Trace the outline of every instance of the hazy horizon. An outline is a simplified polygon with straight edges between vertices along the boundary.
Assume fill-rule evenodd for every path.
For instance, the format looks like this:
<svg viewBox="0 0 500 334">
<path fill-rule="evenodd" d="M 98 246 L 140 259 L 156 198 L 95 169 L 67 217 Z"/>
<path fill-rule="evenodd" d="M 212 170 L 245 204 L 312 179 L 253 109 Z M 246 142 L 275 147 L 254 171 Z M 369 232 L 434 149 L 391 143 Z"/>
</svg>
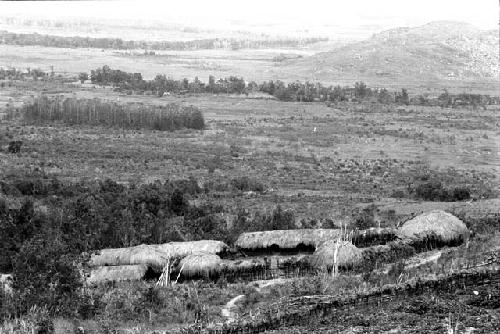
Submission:
<svg viewBox="0 0 500 334">
<path fill-rule="evenodd" d="M 481 29 L 498 29 L 498 2 L 490 0 L 484 1 L 480 8 L 471 1 L 435 1 L 427 0 L 409 3 L 392 0 L 385 0 L 376 2 L 365 0 L 354 0 L 348 3 L 335 1 L 314 0 L 308 1 L 306 6 L 303 2 L 293 1 L 270 1 L 255 0 L 250 3 L 239 3 L 223 0 L 208 3 L 201 0 L 188 0 L 181 3 L 173 3 L 166 1 L 147 0 L 149 1 L 89 1 L 75 2 L 69 1 L 57 2 L 0 2 L 0 17 L 10 17 L 51 19 L 57 20 L 74 18 L 100 20 L 119 20 L 127 22 L 152 21 L 219 30 L 242 30 L 275 35 L 300 33 L 332 37 L 355 38 L 363 38 L 387 29 L 404 26 L 416 26 L 435 21 L 459 21 L 469 23 Z"/>
</svg>

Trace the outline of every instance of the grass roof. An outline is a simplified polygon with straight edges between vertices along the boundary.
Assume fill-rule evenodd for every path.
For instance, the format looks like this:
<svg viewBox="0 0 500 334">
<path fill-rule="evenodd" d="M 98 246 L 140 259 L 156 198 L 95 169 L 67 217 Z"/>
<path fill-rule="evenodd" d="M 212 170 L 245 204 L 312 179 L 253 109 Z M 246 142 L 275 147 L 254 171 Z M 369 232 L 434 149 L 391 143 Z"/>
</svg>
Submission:
<svg viewBox="0 0 500 334">
<path fill-rule="evenodd" d="M 319 246 L 310 258 L 310 262 L 312 266 L 321 269 L 331 269 L 334 264 L 334 254 L 338 242 L 337 264 L 341 267 L 350 267 L 355 266 L 361 263 L 363 259 L 362 250 L 353 245 L 351 242 L 343 240 L 328 240 Z"/>
<path fill-rule="evenodd" d="M 226 244 L 220 241 L 210 240 L 199 240 L 201 241 L 181 242 L 174 242 L 157 245 L 140 245 L 132 247 L 122 248 L 116 248 L 104 249 L 91 256 L 90 266 L 108 266 L 129 265 L 142 264 L 157 268 L 161 268 L 166 265 L 169 259 L 180 259 L 190 254 L 202 252 L 209 254 L 220 254 L 225 252 L 229 248 Z"/>
<path fill-rule="evenodd" d="M 296 248 L 300 245 L 317 247 L 322 243 L 326 241 L 338 238 L 343 232 L 339 229 L 297 229 L 295 230 L 283 230 L 265 231 L 242 233 L 236 241 L 236 246 L 241 249 L 255 250 L 256 249 L 268 248 L 275 245 L 282 249 L 292 249 Z"/>
<path fill-rule="evenodd" d="M 457 240 L 464 238 L 469 234 L 469 231 L 465 224 L 459 219 L 450 213 L 440 210 L 434 210 L 420 215 L 404 223 L 398 231 L 399 235 L 404 238 L 417 239 L 422 239 L 432 235 L 446 242 Z"/>
<path fill-rule="evenodd" d="M 223 262 L 219 256 L 214 254 L 204 253 L 196 253 L 185 256 L 179 263 L 178 267 L 184 277 L 202 276 L 209 277 L 213 274 L 220 272 Z"/>
</svg>

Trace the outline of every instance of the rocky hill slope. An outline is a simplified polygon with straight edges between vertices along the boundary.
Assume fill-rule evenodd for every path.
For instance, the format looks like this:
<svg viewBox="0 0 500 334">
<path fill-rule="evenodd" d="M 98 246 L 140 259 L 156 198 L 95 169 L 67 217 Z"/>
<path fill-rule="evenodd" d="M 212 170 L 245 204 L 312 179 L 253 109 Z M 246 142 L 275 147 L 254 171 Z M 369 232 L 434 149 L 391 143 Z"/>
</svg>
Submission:
<svg viewBox="0 0 500 334">
<path fill-rule="evenodd" d="M 295 73 L 299 76 L 314 80 L 333 81 L 337 78 L 354 79 L 363 79 L 368 81 L 463 80 L 494 80 L 499 78 L 500 71 L 499 56 L 499 32 L 495 30 L 488 31 L 480 30 L 471 25 L 459 22 L 440 21 L 413 28 L 396 28 L 376 34 L 367 40 L 346 45 L 328 52 L 324 52 L 308 57 L 291 61 L 283 65 L 282 70 L 289 73 Z"/>
</svg>

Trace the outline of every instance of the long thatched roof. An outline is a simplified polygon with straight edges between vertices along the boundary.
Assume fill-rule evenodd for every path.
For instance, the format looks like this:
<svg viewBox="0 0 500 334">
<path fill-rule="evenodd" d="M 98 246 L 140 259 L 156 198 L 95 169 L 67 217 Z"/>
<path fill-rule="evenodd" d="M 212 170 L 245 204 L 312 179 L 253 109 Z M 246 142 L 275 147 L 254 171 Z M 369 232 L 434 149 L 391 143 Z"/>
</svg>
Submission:
<svg viewBox="0 0 500 334">
<path fill-rule="evenodd" d="M 220 255 L 227 251 L 229 248 L 224 242 L 215 240 L 198 240 L 200 241 L 180 242 L 172 242 L 163 244 L 155 245 L 159 250 L 165 253 L 172 258 L 181 258 L 194 253 L 198 253 L 215 254 Z"/>
<path fill-rule="evenodd" d="M 211 274 L 220 272 L 222 265 L 223 261 L 218 255 L 206 253 L 195 253 L 185 256 L 180 262 L 178 266 L 179 270 L 184 277 L 202 276 L 209 277 Z"/>
<path fill-rule="evenodd" d="M 134 247 L 122 248 L 116 248 L 104 249 L 95 254 L 92 255 L 89 263 L 92 266 L 112 266 L 135 265 L 139 265 L 141 264 L 161 268 L 168 262 L 168 254 L 165 253 L 150 245 L 139 245 Z"/>
<path fill-rule="evenodd" d="M 335 248 L 338 247 L 337 258 L 337 264 L 341 267 L 350 267 L 355 266 L 361 263 L 363 259 L 362 250 L 353 245 L 351 242 L 343 240 L 329 240 L 319 246 L 310 258 L 310 262 L 313 267 L 329 269 L 333 267 L 334 261 Z"/>
<path fill-rule="evenodd" d="M 123 266 L 103 266 L 92 268 L 90 275 L 87 281 L 89 283 L 100 283 L 109 282 L 126 281 L 139 280 L 143 278 L 148 268 L 148 265 L 125 265 Z"/>
<path fill-rule="evenodd" d="M 315 247 L 328 240 L 337 239 L 343 232 L 339 229 L 297 229 L 295 230 L 283 230 L 265 231 L 242 233 L 236 241 L 236 246 L 241 249 L 253 250 L 267 248 L 275 245 L 282 249 L 292 249 L 296 248 L 300 245 Z"/>
<path fill-rule="evenodd" d="M 404 238 L 417 239 L 425 238 L 431 235 L 435 236 L 446 242 L 459 239 L 464 238 L 469 234 L 469 231 L 465 224 L 459 219 L 450 213 L 440 210 L 434 210 L 420 215 L 404 223 L 399 230 L 399 235 Z"/>
<path fill-rule="evenodd" d="M 225 252 L 229 248 L 226 244 L 220 241 L 210 240 L 200 240 L 202 241 L 182 242 L 175 242 L 157 245 L 141 245 L 125 248 L 116 248 L 104 249 L 91 256 L 90 266 L 110 266 L 129 265 L 142 264 L 158 268 L 165 266 L 169 260 L 176 259 L 180 259 L 190 254 L 202 251 L 208 254 L 220 254 Z"/>
</svg>

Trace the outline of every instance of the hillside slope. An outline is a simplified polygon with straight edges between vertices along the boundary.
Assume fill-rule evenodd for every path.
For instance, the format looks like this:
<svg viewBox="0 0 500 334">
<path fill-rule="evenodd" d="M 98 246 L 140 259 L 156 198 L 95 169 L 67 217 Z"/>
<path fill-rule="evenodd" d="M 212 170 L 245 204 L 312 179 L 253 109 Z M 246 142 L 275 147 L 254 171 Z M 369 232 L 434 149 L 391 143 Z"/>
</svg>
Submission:
<svg viewBox="0 0 500 334">
<path fill-rule="evenodd" d="M 440 21 L 413 28 L 396 28 L 376 34 L 367 40 L 350 44 L 328 52 L 323 52 L 309 57 L 296 60 L 283 64 L 282 71 L 296 74 L 301 77 L 315 80 L 330 81 L 341 79 L 362 79 L 368 81 L 424 81 L 457 80 L 488 81 L 498 79 L 500 71 L 499 58 L 499 38 L 497 30 L 487 31 L 480 30 L 469 24 L 457 22 Z"/>
</svg>

